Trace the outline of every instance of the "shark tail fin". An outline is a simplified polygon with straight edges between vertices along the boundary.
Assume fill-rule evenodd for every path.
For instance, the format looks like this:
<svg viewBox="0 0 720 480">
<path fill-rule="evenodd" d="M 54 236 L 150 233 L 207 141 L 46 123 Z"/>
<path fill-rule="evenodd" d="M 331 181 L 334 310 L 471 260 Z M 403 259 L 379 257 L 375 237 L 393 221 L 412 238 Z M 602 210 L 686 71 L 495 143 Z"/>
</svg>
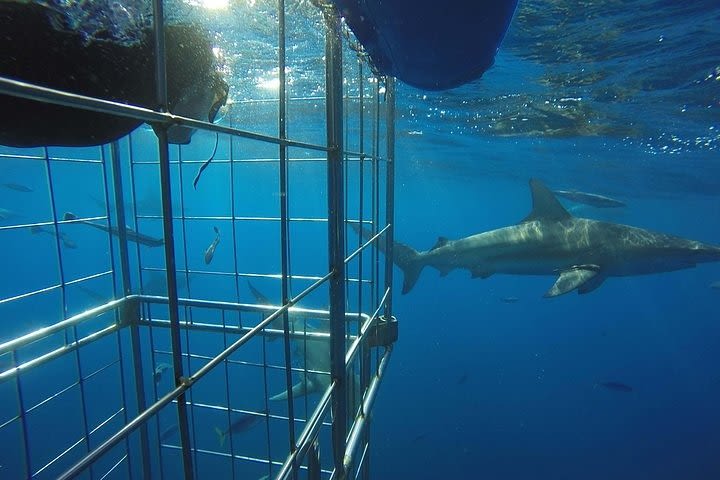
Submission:
<svg viewBox="0 0 720 480">
<path fill-rule="evenodd" d="M 401 243 L 394 243 L 393 250 L 394 262 L 403 272 L 404 277 L 403 282 L 402 293 L 406 294 L 413 288 L 417 281 L 421 272 L 425 265 L 422 260 L 422 254 L 411 247 Z"/>
<path fill-rule="evenodd" d="M 393 262 L 403 271 L 404 277 L 402 293 L 408 293 L 416 283 L 423 268 L 426 264 L 423 261 L 423 254 L 404 244 L 400 243 L 393 243 Z M 348 225 L 355 231 L 361 234 L 366 241 L 372 237 L 372 233 L 355 222 Z M 387 244 L 386 239 L 382 238 L 377 241 L 377 247 L 383 254 L 387 254 Z"/>
<path fill-rule="evenodd" d="M 220 428 L 216 427 L 214 428 L 216 435 L 217 433 L 220 447 L 223 447 L 226 439 L 226 435 Z"/>
</svg>

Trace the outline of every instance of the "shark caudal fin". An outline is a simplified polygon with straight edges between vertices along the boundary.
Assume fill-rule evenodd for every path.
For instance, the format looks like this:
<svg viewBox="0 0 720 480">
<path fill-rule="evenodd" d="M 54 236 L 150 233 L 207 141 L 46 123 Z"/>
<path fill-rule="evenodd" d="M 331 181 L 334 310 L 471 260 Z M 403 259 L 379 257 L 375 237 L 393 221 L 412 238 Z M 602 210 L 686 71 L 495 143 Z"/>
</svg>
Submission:
<svg viewBox="0 0 720 480">
<path fill-rule="evenodd" d="M 226 439 L 226 435 L 220 428 L 216 427 L 214 428 L 216 435 L 217 433 L 220 447 L 223 447 Z"/>
<path fill-rule="evenodd" d="M 409 246 L 401 243 L 397 242 L 393 244 L 393 262 L 402 270 L 404 275 L 402 293 L 406 294 L 412 289 L 417 281 L 422 270 L 427 265 L 423 260 L 423 254 Z M 355 223 L 349 223 L 350 227 L 356 232 L 360 232 L 365 242 L 373 237 L 369 231 Z M 386 252 L 386 242 L 381 238 L 375 244 L 384 255 Z"/>
<path fill-rule="evenodd" d="M 422 261 L 422 255 L 411 247 L 401 243 L 395 243 L 393 247 L 393 261 L 403 272 L 403 284 L 402 293 L 406 294 L 413 288 L 417 281 L 421 272 L 425 265 Z"/>
</svg>

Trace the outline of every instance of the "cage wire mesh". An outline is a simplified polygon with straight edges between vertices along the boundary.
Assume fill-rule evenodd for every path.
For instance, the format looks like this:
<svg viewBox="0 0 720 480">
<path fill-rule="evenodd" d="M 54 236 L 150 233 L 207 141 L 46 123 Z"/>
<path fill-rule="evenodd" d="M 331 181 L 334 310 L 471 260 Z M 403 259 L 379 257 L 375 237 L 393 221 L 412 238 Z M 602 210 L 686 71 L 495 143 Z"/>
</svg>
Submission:
<svg viewBox="0 0 720 480">
<path fill-rule="evenodd" d="M 247 19 L 274 37 L 275 78 L 258 98 L 237 97 L 226 108 L 218 125 L 153 111 L 157 135 L 146 125 L 112 144 L 83 148 L 0 148 L 3 184 L 28 186 L 2 193 L 13 208 L 1 210 L 0 245 L 17 246 L 3 249 L 0 291 L 0 443 L 0 475 L 4 478 L 368 478 L 369 412 L 397 332 L 390 305 L 391 269 L 377 247 L 391 236 L 394 93 L 392 79 L 378 78 L 330 5 L 298 6 L 280 1 L 273 11 L 254 12 L 260 17 Z M 0 93 L 84 108 L 88 107 L 149 120 L 148 113 L 0 78 Z M 191 144 L 170 146 L 163 130 L 173 123 L 196 128 Z M 348 225 L 360 222 L 373 237 L 369 242 Z M 209 158 L 214 159 L 194 186 L 199 167 Z M 302 49 L 285 48 L 303 34 Z M 307 36 L 308 19 L 322 34 Z"/>
</svg>

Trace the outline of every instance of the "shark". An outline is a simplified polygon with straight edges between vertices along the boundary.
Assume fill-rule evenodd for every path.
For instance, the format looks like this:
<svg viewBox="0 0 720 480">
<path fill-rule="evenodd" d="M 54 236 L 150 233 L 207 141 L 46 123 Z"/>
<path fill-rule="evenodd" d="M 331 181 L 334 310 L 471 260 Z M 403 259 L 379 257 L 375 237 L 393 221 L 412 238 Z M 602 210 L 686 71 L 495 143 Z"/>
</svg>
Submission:
<svg viewBox="0 0 720 480">
<path fill-rule="evenodd" d="M 297 398 L 316 393 L 323 393 L 330 385 L 331 380 L 330 373 L 330 344 L 329 339 L 324 338 L 320 339 L 308 337 L 304 339 L 299 339 L 294 342 L 294 356 L 297 358 L 304 358 L 304 366 L 306 370 L 298 375 L 299 378 L 292 388 L 293 398 Z M 286 390 L 268 398 L 272 401 L 288 400 L 288 392 Z M 315 330 L 308 327 L 308 331 Z"/>
<path fill-rule="evenodd" d="M 553 190 L 553 193 L 557 196 L 565 198 L 574 202 L 588 205 L 599 208 L 613 208 L 624 207 L 627 205 L 624 202 L 602 195 L 594 193 L 583 192 L 574 190 Z"/>
<path fill-rule="evenodd" d="M 158 247 L 164 245 L 164 238 L 156 238 L 137 232 L 126 225 L 126 236 L 127 240 L 151 247 Z M 86 220 L 80 220 L 78 216 L 71 212 L 65 212 L 63 216 L 63 221 L 67 221 L 78 220 L 78 223 L 82 223 L 102 231 L 110 233 L 113 235 L 119 236 L 119 229 L 114 226 L 109 227 L 105 225 Z"/>
<path fill-rule="evenodd" d="M 395 243 L 393 249 L 393 261 L 404 273 L 402 293 L 407 294 L 416 283 L 422 270 L 427 266 L 435 267 L 443 277 L 455 269 L 467 269 L 473 278 L 487 278 L 495 274 L 540 275 L 556 276 L 556 281 L 543 297 L 555 297 L 575 290 L 580 294 L 589 293 L 601 286 L 607 278 L 659 273 L 691 268 L 700 263 L 720 261 L 720 247 L 688 239 L 631 226 L 576 217 L 570 214 L 559 202 L 553 193 L 539 179 L 531 179 L 532 211 L 520 223 L 454 240 L 441 237 L 429 251 L 418 251 L 403 243 Z M 349 225 L 367 239 L 371 237 L 369 232 L 356 223 Z M 386 251 L 385 242 L 381 241 L 377 243 L 382 252 Z"/>
<path fill-rule="evenodd" d="M 237 433 L 241 433 L 249 430 L 260 422 L 263 418 L 267 416 L 267 411 L 265 410 L 258 413 L 246 413 L 242 414 L 235 419 L 226 430 L 223 431 L 220 427 L 214 427 L 215 432 L 218 437 L 220 448 L 224 445 L 228 435 L 232 435 Z"/>
<path fill-rule="evenodd" d="M 306 333 L 329 333 L 329 326 L 327 320 L 317 320 L 317 324 L 302 316 L 289 310 L 288 314 L 289 328 L 290 332 L 299 333 L 305 333 L 304 338 L 298 338 L 292 341 L 293 351 L 293 357 L 303 363 L 305 371 L 299 374 L 299 378 L 292 387 L 293 399 L 313 394 L 325 392 L 331 383 L 330 368 L 331 370 L 330 344 L 329 337 L 311 336 Z M 248 287 L 258 303 L 265 305 L 272 305 L 271 301 L 248 281 Z M 360 378 L 358 374 L 350 374 L 353 383 L 351 391 L 353 400 L 359 398 Z M 269 398 L 270 401 L 276 401 L 287 400 L 289 391 L 285 390 Z M 270 324 L 271 328 L 283 329 L 282 316 Z"/>
<path fill-rule="evenodd" d="M 307 371 L 300 374 L 300 378 L 292 387 L 293 398 L 311 394 L 324 392 L 330 386 L 330 344 L 329 339 L 306 336 L 304 339 L 293 340 L 293 356 L 298 359 L 304 357 L 304 363 Z M 290 332 L 315 331 L 321 330 L 306 322 L 305 318 L 289 311 L 288 316 Z M 272 305 L 271 301 L 248 280 L 247 284 L 252 294 L 258 303 L 264 305 Z M 287 390 L 270 397 L 271 401 L 287 400 L 288 394 Z M 281 317 L 270 324 L 270 328 L 283 329 L 283 319 Z"/>
</svg>

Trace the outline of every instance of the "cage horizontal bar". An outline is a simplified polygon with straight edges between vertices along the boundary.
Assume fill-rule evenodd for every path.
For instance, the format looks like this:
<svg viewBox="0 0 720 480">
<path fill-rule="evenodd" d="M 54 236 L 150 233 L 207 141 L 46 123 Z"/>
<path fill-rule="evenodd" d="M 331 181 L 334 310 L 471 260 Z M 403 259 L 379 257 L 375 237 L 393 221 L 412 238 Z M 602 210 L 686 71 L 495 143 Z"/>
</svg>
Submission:
<svg viewBox="0 0 720 480">
<path fill-rule="evenodd" d="M 232 104 L 247 104 L 270 103 L 276 103 L 280 100 L 277 98 L 267 98 L 265 99 L 244 99 L 233 101 Z M 325 101 L 325 96 L 304 96 L 302 97 L 288 97 L 288 101 Z M 359 99 L 372 100 L 376 99 L 374 95 L 369 94 L 363 97 L 357 95 L 349 95 L 342 97 L 346 100 L 361 100 Z"/>
<path fill-rule="evenodd" d="M 279 217 L 270 217 L 230 216 L 194 216 L 174 215 L 173 219 L 178 220 L 182 219 L 187 220 L 200 220 L 237 221 L 268 221 L 279 222 L 283 220 Z M 288 218 L 288 220 L 296 222 L 304 222 L 327 223 L 327 218 L 298 217 Z M 137 215 L 137 219 L 163 219 L 163 216 L 159 215 Z"/>
<path fill-rule="evenodd" d="M 282 463 L 278 461 L 263 459 L 224 452 L 220 452 L 203 449 L 192 448 L 191 451 L 214 456 L 246 461 L 267 465 L 282 466 Z M 180 450 L 180 447 L 176 445 L 169 445 L 163 444 L 162 446 L 169 449 Z M 329 475 L 333 472 L 322 468 L 321 473 Z M 307 466 L 301 465 L 298 468 L 305 471 L 307 470 Z"/>
<path fill-rule="evenodd" d="M 228 358 L 224 361 L 230 365 L 237 365 L 264 368 L 271 370 L 280 370 L 285 371 L 286 369 L 284 365 L 277 365 L 269 363 L 262 363 L 243 360 L 236 360 Z M 330 372 L 291 366 L 290 371 L 294 373 L 302 374 L 307 373 L 327 374 Z M 180 357 L 184 358 L 204 360 L 211 360 L 215 356 L 182 353 Z M 154 352 L 166 355 L 170 355 L 172 353 L 168 351 L 157 350 Z M 302 334 L 297 335 L 291 335 L 298 339 L 303 339 Z"/>
<path fill-rule="evenodd" d="M 104 480 L 105 479 L 109 476 L 124 462 L 128 459 L 129 455 L 125 454 L 115 463 L 101 478 L 100 476 L 100 480 Z"/>
<path fill-rule="evenodd" d="M 62 288 L 66 286 L 84 282 L 90 280 L 112 274 L 112 271 L 105 271 L 76 279 L 70 280 L 64 283 L 54 285 L 33 291 L 24 293 L 16 296 L 0 299 L 0 306 L 4 303 L 8 303 L 44 293 L 45 293 Z M 2 344 L 0 344 L 0 354 L 2 354 Z"/>
<path fill-rule="evenodd" d="M 212 164 L 232 164 L 236 165 L 245 163 L 249 164 L 256 163 L 278 163 L 278 158 L 243 158 L 239 159 L 213 158 Z M 345 161 L 354 162 L 369 162 L 373 160 L 384 161 L 386 157 L 380 156 L 376 156 L 366 153 L 356 153 L 353 155 L 349 152 L 342 152 L 346 156 Z M 287 158 L 288 163 L 327 163 L 327 157 L 299 157 L 297 158 Z M 202 164 L 207 162 L 207 159 L 195 160 L 181 159 L 183 160 L 170 160 L 170 165 L 187 164 Z M 157 160 L 134 160 L 131 165 L 158 165 Z M 32 157 L 43 161 L 46 157 Z"/>
<path fill-rule="evenodd" d="M 4 382 L 25 371 L 34 368 L 66 354 L 70 353 L 83 346 L 91 343 L 117 331 L 122 327 L 116 323 L 105 328 L 93 333 L 87 335 L 70 343 L 27 361 L 19 365 L 9 368 L 0 374 L 0 383 Z"/>
<path fill-rule="evenodd" d="M 100 164 L 104 163 L 102 159 L 86 159 L 80 158 L 64 157 L 49 155 L 48 156 L 42 155 L 11 154 L 7 153 L 0 153 L 0 159 L 7 158 L 5 159 L 24 160 L 39 160 L 43 161 L 48 160 L 52 161 L 67 162 L 85 163 Z"/>
<path fill-rule="evenodd" d="M 313 144 L 273 137 L 197 120 L 169 113 L 158 112 L 150 109 L 71 93 L 16 80 L 0 77 L 0 93 L 22 98 L 103 113 L 137 119 L 149 123 L 159 123 L 167 126 L 180 125 L 196 129 L 225 134 L 262 142 L 319 151 L 328 151 L 327 147 Z"/>
<path fill-rule="evenodd" d="M 76 447 L 86 440 L 82 438 L 76 442 L 69 447 L 37 471 L 31 474 L 31 478 L 34 478 L 41 474 L 42 472 L 51 466 L 74 448 Z"/>
<path fill-rule="evenodd" d="M 65 329 L 112 310 L 119 308 L 132 300 L 130 297 L 126 297 L 116 300 L 112 300 L 101 306 L 91 308 L 81 313 L 47 327 L 44 327 L 27 334 L 4 343 L 0 345 L 0 355 L 12 350 L 14 350 L 26 344 L 45 337 L 57 332 Z"/>
</svg>

